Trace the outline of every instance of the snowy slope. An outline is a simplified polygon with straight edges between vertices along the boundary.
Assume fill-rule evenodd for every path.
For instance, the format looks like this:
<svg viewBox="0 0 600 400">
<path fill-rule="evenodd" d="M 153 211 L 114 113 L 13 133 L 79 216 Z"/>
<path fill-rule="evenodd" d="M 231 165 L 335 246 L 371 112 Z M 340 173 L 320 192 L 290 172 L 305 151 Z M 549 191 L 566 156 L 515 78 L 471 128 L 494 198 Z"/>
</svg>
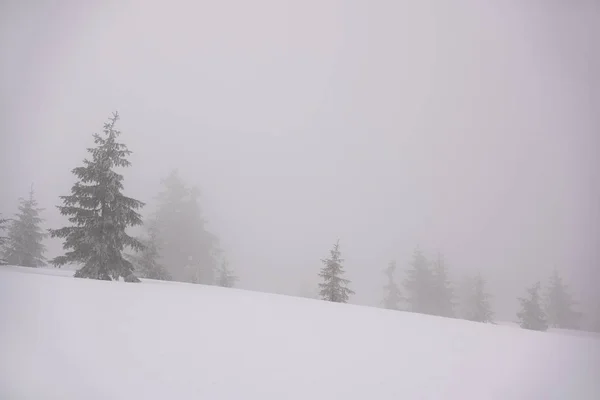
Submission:
<svg viewBox="0 0 600 400">
<path fill-rule="evenodd" d="M 377 399 L 600 399 L 600 339 L 528 331 L 512 328 L 291 297 L 196 285 L 145 281 L 141 284 L 74 279 L 66 272 L 52 272 L 12 267 L 0 267 L 0 399 L 195 399 Z"/>
</svg>

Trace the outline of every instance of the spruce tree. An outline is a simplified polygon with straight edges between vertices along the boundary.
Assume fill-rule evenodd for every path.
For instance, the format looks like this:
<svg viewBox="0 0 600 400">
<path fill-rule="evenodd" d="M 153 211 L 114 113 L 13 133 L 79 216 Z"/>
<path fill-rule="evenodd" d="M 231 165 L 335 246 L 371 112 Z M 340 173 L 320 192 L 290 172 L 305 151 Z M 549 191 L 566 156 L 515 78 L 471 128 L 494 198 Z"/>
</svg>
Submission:
<svg viewBox="0 0 600 400">
<path fill-rule="evenodd" d="M 217 277 L 217 284 L 218 286 L 230 288 L 234 286 L 236 281 L 238 280 L 238 277 L 234 275 L 233 271 L 229 268 L 229 264 L 227 260 L 223 259 L 220 264 Z"/>
<path fill-rule="evenodd" d="M 439 253 L 435 262 L 433 262 L 432 276 L 432 311 L 434 315 L 449 317 L 454 317 L 453 290 L 449 281 L 447 269 L 443 256 Z"/>
<path fill-rule="evenodd" d="M 387 282 L 384 288 L 384 295 L 383 304 L 386 309 L 400 310 L 400 302 L 402 301 L 402 297 L 398 286 L 395 281 L 396 261 L 391 261 L 388 266 L 384 271 L 387 278 Z"/>
<path fill-rule="evenodd" d="M 7 219 L 2 218 L 0 213 L 0 265 L 4 265 L 8 263 L 7 262 L 3 255 L 2 251 L 5 244 L 7 240 L 7 237 L 3 235 L 3 233 L 7 228 L 7 227 L 9 220 Z"/>
<path fill-rule="evenodd" d="M 1 217 L 1 213 L 0 216 L 0 232 L 4 232 L 7 228 L 7 223 L 8 225 L 9 220 Z M 4 245 L 7 239 L 7 237 L 3 235 L 0 235 L 0 246 Z"/>
<path fill-rule="evenodd" d="M 431 272 L 429 262 L 420 249 L 417 247 L 413 253 L 413 258 L 410 264 L 411 268 L 407 272 L 407 276 L 404 284 L 410 311 L 419 313 L 434 314 L 435 301 L 433 276 Z"/>
<path fill-rule="evenodd" d="M 40 267 L 45 265 L 45 259 L 44 257 L 45 247 L 41 241 L 48 235 L 40 229 L 40 225 L 43 221 L 39 215 L 42 209 L 37 207 L 38 204 L 34 197 L 33 186 L 27 199 L 20 198 L 19 212 L 11 222 L 8 232 L 8 238 L 5 247 L 4 256 L 8 264 L 30 267 Z"/>
<path fill-rule="evenodd" d="M 554 269 L 546 295 L 545 310 L 547 317 L 549 326 L 554 328 L 571 329 L 577 329 L 581 314 L 573 309 L 575 302 L 568 291 L 568 286 L 564 284 L 561 277 L 556 269 Z"/>
<path fill-rule="evenodd" d="M 548 329 L 548 327 L 545 314 L 540 303 L 540 283 L 538 282 L 528 289 L 527 288 L 528 297 L 524 298 L 518 298 L 521 305 L 521 309 L 517 314 L 518 319 L 521 327 L 525 329 L 544 331 Z"/>
<path fill-rule="evenodd" d="M 127 281 L 140 282 L 133 274 L 134 266 L 122 256 L 124 248 L 129 247 L 136 251 L 142 250 L 143 246 L 139 241 L 126 233 L 126 227 L 142 224 L 141 215 L 135 211 L 143 207 L 144 203 L 123 195 L 123 176 L 113 169 L 131 166 L 127 158 L 131 153 L 125 145 L 116 141 L 121 132 L 114 128 L 120 116 L 115 112 L 108 122 L 104 124 L 104 132 L 102 136 L 98 134 L 93 135 L 96 147 L 87 149 L 92 159 L 84 159 L 83 166 L 75 168 L 72 172 L 79 179 L 72 187 L 70 196 L 61 196 L 64 205 L 58 207 L 62 215 L 67 216 L 72 225 L 50 231 L 51 236 L 64 239 L 63 249 L 67 250 L 66 254 L 55 258 L 50 262 L 55 266 L 59 267 L 68 263 L 79 264 L 83 266 L 75 273 L 75 277 L 107 280 L 123 278 Z"/>
<path fill-rule="evenodd" d="M 175 169 L 162 183 L 164 188 L 157 197 L 158 207 L 155 215 L 157 230 L 157 239 L 160 250 L 161 261 L 173 277 L 174 280 L 196 283 L 213 284 L 215 279 L 214 273 L 217 268 L 217 257 L 220 253 L 217 237 L 206 229 L 207 221 L 203 218 L 199 202 L 199 190 L 187 187 Z"/>
<path fill-rule="evenodd" d="M 340 250 L 339 239 L 330 251 L 330 255 L 327 259 L 322 259 L 323 266 L 319 274 L 319 275 L 323 280 L 323 282 L 319 284 L 321 299 L 326 301 L 344 303 L 348 301 L 350 295 L 354 294 L 354 291 L 348 288 L 349 280 L 344 278 L 343 279 L 344 270 L 342 265 L 343 261 Z"/>
<path fill-rule="evenodd" d="M 135 269 L 136 275 L 141 278 L 161 280 L 170 281 L 172 278 L 169 273 L 159 261 L 159 249 L 157 241 L 157 236 L 155 224 L 151 223 L 147 229 L 147 236 L 139 240 L 143 245 L 145 247 L 135 254 L 128 257 L 133 264 Z"/>
<path fill-rule="evenodd" d="M 466 313 L 465 318 L 472 321 L 485 323 L 493 321 L 493 314 L 489 300 L 491 296 L 486 292 L 486 282 L 479 272 L 472 280 L 467 299 Z"/>
</svg>

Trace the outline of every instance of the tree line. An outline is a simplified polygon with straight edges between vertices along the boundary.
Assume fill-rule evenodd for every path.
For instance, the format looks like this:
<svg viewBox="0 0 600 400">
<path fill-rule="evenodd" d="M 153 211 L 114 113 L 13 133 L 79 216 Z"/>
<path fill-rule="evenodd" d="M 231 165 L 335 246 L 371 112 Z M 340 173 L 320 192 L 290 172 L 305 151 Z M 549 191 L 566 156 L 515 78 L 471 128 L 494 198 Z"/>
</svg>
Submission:
<svg viewBox="0 0 600 400">
<path fill-rule="evenodd" d="M 448 276 L 448 270 L 442 255 L 438 253 L 434 260 L 429 260 L 420 249 L 416 248 L 406 271 L 402 287 L 398 283 L 396 262 L 392 260 L 384 270 L 386 282 L 383 288 L 382 306 L 386 309 L 411 312 L 451 318 L 459 318 L 482 323 L 494 323 L 494 314 L 490 300 L 492 296 L 487 290 L 487 282 L 480 273 L 464 281 L 462 297 L 456 295 Z M 579 324 L 582 314 L 575 310 L 575 302 L 556 268 L 550 278 L 545 294 L 541 293 L 541 283 L 537 282 L 527 289 L 527 295 L 519 300 L 521 308 L 516 315 L 520 326 L 525 329 L 544 331 L 549 328 L 572 329 L 579 329 Z M 323 281 L 319 286 L 320 290 L 319 295 L 322 300 L 345 303 L 354 292 L 348 288 L 351 280 L 344 278 L 345 273 L 342 262 L 339 240 L 333 247 L 328 258 L 322 260 L 323 266 L 319 275 Z"/>
<path fill-rule="evenodd" d="M 140 213 L 145 203 L 124 195 L 123 175 L 115 170 L 131 166 L 127 158 L 132 152 L 118 140 L 121 132 L 115 127 L 120 115 L 114 113 L 104 125 L 103 134 L 93 134 L 95 146 L 87 149 L 89 156 L 72 172 L 76 178 L 69 195 L 60 196 L 59 212 L 68 218 L 69 225 L 46 232 L 40 228 L 42 220 L 32 186 L 28 197 L 19 199 L 19 211 L 12 219 L 0 218 L 0 234 L 1 263 L 31 267 L 46 266 L 44 237 L 62 238 L 64 253 L 48 262 L 57 268 L 72 263 L 79 266 L 74 276 L 80 278 L 137 282 L 142 278 L 179 281 L 233 287 L 238 279 L 219 246 L 218 238 L 207 229 L 198 200 L 199 192 L 197 188 L 187 186 L 175 170 L 162 180 L 162 190 L 156 195 L 157 209 L 144 221 Z M 466 319 L 484 323 L 493 323 L 493 313 L 485 280 L 479 273 L 464 284 L 464 294 L 460 305 L 455 304 L 456 296 L 448 277 L 448 270 L 443 256 L 439 253 L 430 261 L 418 247 L 414 252 L 401 287 L 397 283 L 397 266 L 394 260 L 383 271 L 386 277 L 382 304 L 387 309 Z M 555 269 L 544 297 L 539 282 L 527 289 L 527 295 L 519 300 L 522 307 L 517 314 L 520 326 L 526 329 L 545 330 L 549 327 L 576 329 L 582 314 L 574 310 L 575 302 Z M 350 288 L 351 280 L 346 279 L 339 239 L 322 261 L 318 296 L 325 301 L 346 303 L 354 293 Z M 126 229 L 142 225 L 144 232 L 140 237 L 129 236 Z"/>
</svg>

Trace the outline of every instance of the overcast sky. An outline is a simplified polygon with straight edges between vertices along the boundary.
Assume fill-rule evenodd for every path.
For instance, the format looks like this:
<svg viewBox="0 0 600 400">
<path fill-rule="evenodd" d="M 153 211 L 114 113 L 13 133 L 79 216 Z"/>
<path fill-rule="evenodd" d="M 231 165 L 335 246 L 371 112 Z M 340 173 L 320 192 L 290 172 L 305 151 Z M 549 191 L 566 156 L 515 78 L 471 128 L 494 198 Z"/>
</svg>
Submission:
<svg viewBox="0 0 600 400">
<path fill-rule="evenodd" d="M 48 227 L 58 227 L 64 222 L 54 207 L 75 181 L 69 170 L 81 164 L 92 138 L 114 109 L 121 113 L 122 140 L 133 150 L 132 167 L 125 172 L 126 193 L 149 203 L 144 213 L 149 213 L 161 178 L 177 167 L 187 182 L 200 186 L 205 215 L 246 288 L 298 294 L 303 285 L 315 286 L 321 259 L 338 238 L 355 295 L 351 302 L 376 305 L 381 301 L 382 270 L 392 258 L 404 269 L 416 245 L 431 253 L 442 251 L 455 277 L 479 269 L 489 279 L 499 317 L 513 320 L 517 298 L 536 280 L 545 280 L 554 266 L 561 270 L 584 304 L 590 304 L 600 282 L 600 92 L 600 2 L 591 1 L 410 1 L 166 1 L 42 2 L 4 1 L 0 7 L 1 128 L 0 135 L 0 212 L 11 215 L 33 181 Z M 48 241 L 51 256 L 59 254 L 61 242 Z"/>
</svg>

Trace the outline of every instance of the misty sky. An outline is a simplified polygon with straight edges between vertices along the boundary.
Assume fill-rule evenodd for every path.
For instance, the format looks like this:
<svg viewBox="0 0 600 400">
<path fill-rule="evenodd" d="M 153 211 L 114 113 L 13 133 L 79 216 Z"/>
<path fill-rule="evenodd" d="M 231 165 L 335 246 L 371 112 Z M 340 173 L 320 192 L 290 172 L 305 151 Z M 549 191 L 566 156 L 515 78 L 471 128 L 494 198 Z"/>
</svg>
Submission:
<svg viewBox="0 0 600 400">
<path fill-rule="evenodd" d="M 131 168 L 125 171 L 125 193 L 149 203 L 143 214 L 151 213 L 160 180 L 176 167 L 187 182 L 201 187 L 203 212 L 241 278 L 240 287 L 297 294 L 304 285 L 315 286 L 321 259 L 339 237 L 348 275 L 356 294 L 350 302 L 377 305 L 381 299 L 382 271 L 392 258 L 404 269 L 416 245 L 431 253 L 442 251 L 455 278 L 479 268 L 489 280 L 499 318 L 514 319 L 516 297 L 537 280 L 546 280 L 553 267 L 559 268 L 585 305 L 591 303 L 600 281 L 600 90 L 600 2 L 591 1 L 457 1 L 292 1 L 138 1 L 77 2 L 3 2 L 0 6 L 0 121 L 0 212 L 11 215 L 33 182 L 49 228 L 65 223 L 54 207 L 75 181 L 69 170 L 81 164 L 92 137 L 115 109 L 121 113 L 122 140 L 133 151 Z M 60 241 L 48 241 L 50 257 L 60 253 Z"/>
</svg>

